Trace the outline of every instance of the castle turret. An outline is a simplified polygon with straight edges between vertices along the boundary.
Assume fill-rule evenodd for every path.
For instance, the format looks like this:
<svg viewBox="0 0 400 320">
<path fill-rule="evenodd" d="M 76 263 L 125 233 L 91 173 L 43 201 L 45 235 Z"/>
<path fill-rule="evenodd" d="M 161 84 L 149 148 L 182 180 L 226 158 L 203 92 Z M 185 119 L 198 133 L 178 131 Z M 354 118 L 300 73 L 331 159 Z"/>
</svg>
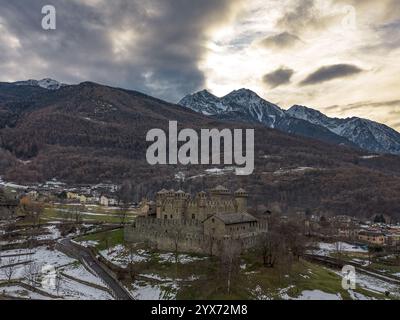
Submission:
<svg viewBox="0 0 400 320">
<path fill-rule="evenodd" d="M 157 218 L 161 219 L 162 214 L 162 210 L 163 202 L 165 201 L 165 197 L 167 192 L 167 190 L 163 189 L 157 193 L 156 196 L 156 210 Z"/>
<path fill-rule="evenodd" d="M 211 199 L 214 201 L 220 201 L 228 199 L 231 195 L 231 194 L 228 189 L 223 186 L 219 185 L 213 189 L 210 190 Z"/>
<path fill-rule="evenodd" d="M 240 213 L 247 212 L 247 204 L 248 194 L 245 189 L 239 188 L 234 194 L 235 199 L 236 211 Z"/>
</svg>

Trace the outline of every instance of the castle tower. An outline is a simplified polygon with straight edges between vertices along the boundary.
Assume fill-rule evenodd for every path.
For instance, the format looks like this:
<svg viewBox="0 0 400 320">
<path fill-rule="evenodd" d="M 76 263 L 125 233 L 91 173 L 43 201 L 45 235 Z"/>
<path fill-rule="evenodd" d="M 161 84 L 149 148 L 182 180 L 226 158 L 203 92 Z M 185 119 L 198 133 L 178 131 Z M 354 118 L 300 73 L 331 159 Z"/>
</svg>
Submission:
<svg viewBox="0 0 400 320">
<path fill-rule="evenodd" d="M 235 198 L 236 212 L 243 213 L 243 212 L 247 212 L 247 204 L 248 194 L 245 189 L 239 188 L 234 194 Z"/>
<path fill-rule="evenodd" d="M 185 218 L 185 213 L 187 204 L 187 200 L 188 196 L 184 191 L 180 190 L 175 193 L 175 197 L 173 205 L 173 210 L 172 214 L 174 219 L 180 220 Z"/>
<path fill-rule="evenodd" d="M 197 194 L 196 199 L 197 205 L 196 219 L 202 221 L 206 218 L 206 212 L 207 200 L 207 196 L 205 192 L 203 191 L 202 191 Z"/>
<path fill-rule="evenodd" d="M 162 208 L 165 200 L 165 196 L 167 192 L 167 190 L 163 189 L 157 193 L 156 196 L 156 214 L 158 219 L 161 219 L 162 217 Z"/>
<path fill-rule="evenodd" d="M 210 190 L 211 200 L 214 201 L 221 201 L 229 199 L 231 195 L 228 189 L 223 186 L 219 185 L 213 189 Z"/>
</svg>

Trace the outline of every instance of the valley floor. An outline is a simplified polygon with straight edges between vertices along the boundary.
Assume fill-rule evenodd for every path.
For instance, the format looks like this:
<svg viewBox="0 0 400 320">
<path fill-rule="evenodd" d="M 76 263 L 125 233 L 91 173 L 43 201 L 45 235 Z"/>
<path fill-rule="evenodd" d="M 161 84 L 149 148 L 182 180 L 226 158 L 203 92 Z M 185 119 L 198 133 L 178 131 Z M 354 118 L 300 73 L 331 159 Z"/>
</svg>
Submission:
<svg viewBox="0 0 400 320">
<path fill-rule="evenodd" d="M 46 216 L 43 224 L 34 233 L 30 233 L 29 240 L 35 240 L 33 245 L 28 245 L 26 233 L 32 230 L 32 226 L 22 221 L 18 222 L 13 237 L 0 240 L 0 298 L 37 299 L 68 299 L 105 300 L 114 299 L 113 294 L 101 278 L 87 266 L 57 250 L 57 242 L 70 239 L 84 247 L 90 247 L 114 269 L 119 270 L 119 279 L 134 299 L 164 299 L 255 299 L 264 300 L 277 299 L 281 300 L 292 299 L 326 300 L 343 299 L 347 300 L 390 299 L 400 299 L 400 286 L 365 274 L 357 274 L 357 286 L 355 290 L 346 290 L 342 288 L 342 276 L 340 271 L 320 264 L 301 259 L 293 262 L 290 267 L 282 265 L 274 268 L 263 267 L 261 255 L 251 252 L 242 255 L 236 269 L 232 271 L 230 281 L 218 258 L 188 254 L 180 254 L 176 255 L 172 252 L 161 252 L 150 250 L 141 244 L 129 245 L 124 243 L 123 230 L 114 225 L 110 229 L 107 224 L 86 221 L 76 230 L 65 231 L 65 223 L 57 217 Z M 342 260 L 355 261 L 391 275 L 400 275 L 400 266 L 395 264 L 389 256 L 369 264 L 368 255 L 364 248 L 346 243 L 336 244 L 320 242 L 313 252 L 323 256 L 336 257 L 339 253 Z M 6 235 L 7 223 L 0 223 L 0 234 Z"/>
</svg>

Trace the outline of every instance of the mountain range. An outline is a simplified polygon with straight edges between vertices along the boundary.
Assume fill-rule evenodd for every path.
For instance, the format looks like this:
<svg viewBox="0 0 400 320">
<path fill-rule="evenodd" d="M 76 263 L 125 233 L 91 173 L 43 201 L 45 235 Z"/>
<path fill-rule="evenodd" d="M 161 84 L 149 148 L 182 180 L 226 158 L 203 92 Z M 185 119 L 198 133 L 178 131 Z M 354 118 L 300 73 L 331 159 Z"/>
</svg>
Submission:
<svg viewBox="0 0 400 320">
<path fill-rule="evenodd" d="M 181 188 L 190 192 L 195 192 L 222 184 L 231 189 L 246 188 L 251 195 L 250 204 L 264 204 L 271 208 L 288 214 L 307 211 L 324 214 L 347 214 L 366 217 L 381 213 L 400 218 L 400 157 L 387 154 L 374 155 L 354 147 L 351 142 L 322 125 L 311 123 L 311 115 L 306 120 L 293 117 L 277 106 L 264 101 L 249 91 L 238 91 L 223 100 L 203 92 L 206 97 L 214 99 L 214 104 L 207 103 L 208 99 L 201 99 L 211 116 L 134 91 L 111 87 L 91 82 L 84 82 L 76 85 L 44 86 L 36 82 L 0 83 L 0 175 L 3 180 L 21 184 L 44 182 L 53 179 L 64 182 L 68 185 L 104 183 L 120 184 L 127 180 L 132 183 L 137 201 L 144 197 L 153 198 L 155 192 L 161 189 Z M 171 119 L 178 121 L 179 128 L 191 128 L 198 130 L 205 128 L 255 128 L 255 172 L 249 176 L 236 176 L 229 166 L 203 165 L 185 166 L 179 165 L 150 166 L 145 159 L 146 149 L 152 143 L 146 142 L 146 133 L 153 128 L 168 130 L 168 123 Z M 309 131 L 310 137 L 286 133 L 281 123 L 285 123 L 289 129 L 293 123 L 304 132 Z M 326 135 L 326 139 L 333 139 L 328 144 L 311 135 L 316 133 Z M 246 121 L 237 115 L 244 115 L 254 120 Z M 244 107 L 250 96 L 252 100 L 248 108 Z"/>
<path fill-rule="evenodd" d="M 274 128 L 290 134 L 294 134 L 320 140 L 325 142 L 350 146 L 377 153 L 400 154 L 400 133 L 385 125 L 370 120 L 354 117 L 345 119 L 331 118 L 314 109 L 303 106 L 295 105 L 288 110 L 284 110 L 277 105 L 263 99 L 251 90 L 245 89 L 236 90 L 221 98 L 217 97 L 206 90 L 188 95 L 180 100 L 178 104 L 216 119 L 240 121 L 251 123 L 258 123 L 270 128 Z"/>
</svg>

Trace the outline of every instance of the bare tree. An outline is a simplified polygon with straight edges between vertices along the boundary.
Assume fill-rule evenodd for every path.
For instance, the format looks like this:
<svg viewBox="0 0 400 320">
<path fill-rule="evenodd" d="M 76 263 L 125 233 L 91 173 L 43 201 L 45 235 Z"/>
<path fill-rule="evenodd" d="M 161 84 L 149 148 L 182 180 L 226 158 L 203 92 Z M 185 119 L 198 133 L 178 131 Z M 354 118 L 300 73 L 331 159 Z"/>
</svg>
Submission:
<svg viewBox="0 0 400 320">
<path fill-rule="evenodd" d="M 117 189 L 116 194 L 119 208 L 120 208 L 119 212 L 120 222 L 123 226 L 126 222 L 126 218 L 128 213 L 132 198 L 132 194 L 133 190 L 132 185 L 129 181 L 125 180 L 119 188 Z"/>
<path fill-rule="evenodd" d="M 220 268 L 221 276 L 226 279 L 227 293 L 230 294 L 231 290 L 232 283 L 232 279 L 236 278 L 235 275 L 239 272 L 240 266 L 240 261 L 241 245 L 239 241 L 230 238 L 228 239 L 224 239 L 220 244 L 220 248 L 219 252 L 220 258 Z"/>
<path fill-rule="evenodd" d="M 63 281 L 63 279 L 60 273 L 57 271 L 55 275 L 55 279 L 54 283 L 56 292 L 57 292 L 57 296 L 59 296 L 59 293 L 61 289 Z"/>
<path fill-rule="evenodd" d="M 258 247 L 263 259 L 263 266 L 273 268 L 278 261 L 279 257 L 284 254 L 283 250 L 283 246 L 282 242 L 283 240 L 281 236 L 278 232 L 274 231 L 270 231 L 262 234 L 259 238 L 259 242 Z"/>
<path fill-rule="evenodd" d="M 1 268 L 2 274 L 5 276 L 7 281 L 10 282 L 14 275 L 17 269 L 16 262 L 16 258 L 14 257 L 9 257 L 6 261 L 5 259 L 5 263 Z"/>
<path fill-rule="evenodd" d="M 40 271 L 40 265 L 34 262 L 33 262 L 25 265 L 24 268 L 25 277 L 29 284 L 33 286 L 36 286 Z"/>
<path fill-rule="evenodd" d="M 177 224 L 172 232 L 172 237 L 174 245 L 174 249 L 175 261 L 177 265 L 179 261 L 179 251 L 180 247 L 179 246 L 184 237 L 183 230 L 182 226 Z"/>
<path fill-rule="evenodd" d="M 304 254 L 306 243 L 306 239 L 304 235 L 302 223 L 294 220 L 289 221 L 281 224 L 279 228 L 279 232 L 284 239 L 284 242 L 292 255 L 292 256 L 298 260 Z"/>
<path fill-rule="evenodd" d="M 129 255 L 129 261 L 128 266 L 129 272 L 131 279 L 134 279 L 136 275 L 135 262 L 136 251 L 136 247 L 135 244 L 130 244 L 128 245 Z"/>
</svg>

